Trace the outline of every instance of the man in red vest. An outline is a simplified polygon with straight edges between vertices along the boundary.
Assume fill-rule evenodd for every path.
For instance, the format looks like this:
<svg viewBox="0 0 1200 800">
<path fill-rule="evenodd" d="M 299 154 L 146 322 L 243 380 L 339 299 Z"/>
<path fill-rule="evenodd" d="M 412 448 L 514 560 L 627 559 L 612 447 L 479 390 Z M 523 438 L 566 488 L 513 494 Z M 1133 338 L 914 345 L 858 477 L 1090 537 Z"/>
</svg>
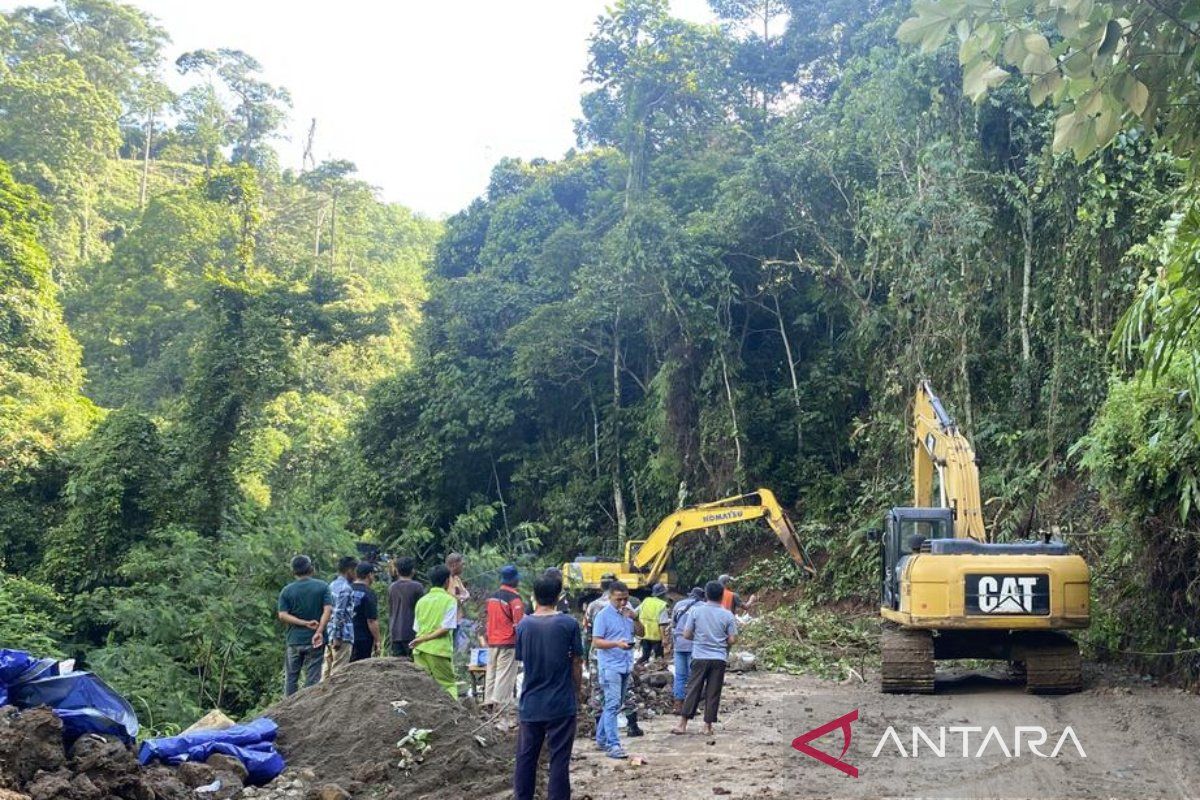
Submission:
<svg viewBox="0 0 1200 800">
<path fill-rule="evenodd" d="M 486 635 L 489 648 L 485 687 L 484 702 L 501 708 L 510 706 L 515 702 L 514 693 L 518 669 L 515 658 L 516 626 L 524 615 L 524 606 L 517 589 L 519 582 L 519 573 L 516 567 L 510 565 L 502 568 L 500 572 L 501 588 L 487 600 L 487 622 Z"/>
<path fill-rule="evenodd" d="M 723 588 L 723 592 L 721 602 L 721 606 L 732 613 L 737 614 L 745 605 L 738 594 L 735 593 L 730 587 L 734 579 L 729 574 L 723 574 L 718 577 L 718 582 Z"/>
</svg>

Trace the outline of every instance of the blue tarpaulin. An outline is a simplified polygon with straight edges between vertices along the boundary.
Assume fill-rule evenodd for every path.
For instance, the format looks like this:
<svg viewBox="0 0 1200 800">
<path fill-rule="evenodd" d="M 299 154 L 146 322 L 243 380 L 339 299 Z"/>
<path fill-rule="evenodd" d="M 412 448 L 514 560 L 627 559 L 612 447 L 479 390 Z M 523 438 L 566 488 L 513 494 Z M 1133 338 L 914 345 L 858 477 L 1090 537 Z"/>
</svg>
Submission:
<svg viewBox="0 0 1200 800">
<path fill-rule="evenodd" d="M 129 743 L 133 742 L 139 729 L 137 718 L 130 704 L 118 693 L 90 672 L 78 671 L 59 674 L 58 664 L 52 659 L 37 659 L 22 651 L 0 649 L 0 704 L 12 704 L 21 709 L 47 705 L 63 720 L 65 740 L 70 743 L 86 732 L 115 736 Z"/>
<path fill-rule="evenodd" d="M 214 753 L 222 753 L 239 759 L 248 769 L 247 782 L 253 785 L 264 785 L 280 774 L 285 767 L 284 758 L 276 751 L 273 743 L 277 732 L 277 724 L 266 717 L 223 730 L 201 730 L 175 736 L 148 740 L 142 743 L 138 757 L 143 766 L 156 759 L 170 765 L 177 765 L 185 761 L 204 761 Z"/>
</svg>

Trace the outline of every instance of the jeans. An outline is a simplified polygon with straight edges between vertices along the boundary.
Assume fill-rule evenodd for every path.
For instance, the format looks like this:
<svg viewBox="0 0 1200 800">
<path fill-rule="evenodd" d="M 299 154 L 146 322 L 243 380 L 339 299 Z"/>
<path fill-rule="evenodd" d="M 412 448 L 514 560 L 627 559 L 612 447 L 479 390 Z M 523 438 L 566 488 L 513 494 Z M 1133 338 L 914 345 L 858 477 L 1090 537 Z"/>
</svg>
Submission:
<svg viewBox="0 0 1200 800">
<path fill-rule="evenodd" d="M 596 730 L 596 740 L 605 750 L 620 746 L 618 722 L 618 715 L 624 703 L 629 686 L 629 673 L 610 668 L 600 668 L 600 678 L 603 695 L 603 709 Z"/>
<path fill-rule="evenodd" d="M 547 800 L 571 800 L 569 766 L 576 729 L 576 716 L 570 716 L 549 721 L 531 722 L 521 722 L 518 734 L 514 780 L 514 800 L 533 800 L 539 758 L 544 741 L 549 752 L 549 776 L 547 786 Z"/>
<path fill-rule="evenodd" d="M 673 696 L 675 700 L 681 701 L 685 698 L 687 682 L 690 676 L 692 656 L 691 651 L 680 652 L 677 648 L 674 652 L 674 669 Z"/>
<path fill-rule="evenodd" d="M 314 648 L 309 645 L 288 645 L 286 649 L 285 666 L 285 681 L 284 696 L 290 696 L 297 691 L 299 677 L 302 667 L 305 674 L 305 688 L 318 684 L 321 677 L 322 666 L 325 646 Z"/>
</svg>

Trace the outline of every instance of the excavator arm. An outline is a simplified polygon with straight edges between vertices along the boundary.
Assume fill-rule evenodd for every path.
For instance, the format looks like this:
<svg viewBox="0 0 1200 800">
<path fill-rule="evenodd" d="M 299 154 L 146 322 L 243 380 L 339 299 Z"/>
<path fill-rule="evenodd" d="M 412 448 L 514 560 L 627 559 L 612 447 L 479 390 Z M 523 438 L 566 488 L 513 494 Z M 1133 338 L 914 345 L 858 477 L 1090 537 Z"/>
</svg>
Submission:
<svg viewBox="0 0 1200 800">
<path fill-rule="evenodd" d="M 649 536 L 627 560 L 633 569 L 645 572 L 647 585 L 655 582 L 665 569 L 676 540 L 687 532 L 762 518 L 766 520 L 794 561 L 814 576 L 815 570 L 792 524 L 770 490 L 759 489 L 754 492 L 681 509 L 664 518 Z"/>
<path fill-rule="evenodd" d="M 952 508 L 954 516 L 954 534 L 956 538 L 967 538 L 986 543 L 979 483 L 979 474 L 972 446 L 946 411 L 928 381 L 920 381 L 914 405 L 914 460 L 913 464 L 914 506 Z M 937 503 L 932 498 L 934 473 L 939 477 L 940 495 Z"/>
</svg>

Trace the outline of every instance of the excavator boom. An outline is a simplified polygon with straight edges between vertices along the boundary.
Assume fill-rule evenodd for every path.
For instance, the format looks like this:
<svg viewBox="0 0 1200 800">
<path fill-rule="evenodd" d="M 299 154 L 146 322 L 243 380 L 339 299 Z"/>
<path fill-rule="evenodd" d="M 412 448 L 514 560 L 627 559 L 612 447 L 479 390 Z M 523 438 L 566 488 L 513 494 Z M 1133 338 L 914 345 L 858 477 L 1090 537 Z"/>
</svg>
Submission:
<svg viewBox="0 0 1200 800">
<path fill-rule="evenodd" d="M 954 537 L 986 542 L 979 485 L 979 474 L 974 451 L 969 441 L 946 411 L 928 381 L 921 381 L 914 405 L 914 446 L 913 475 L 915 507 L 940 507 L 952 509 L 954 517 Z M 934 473 L 939 477 L 940 496 L 936 502 L 932 499 Z"/>
</svg>

